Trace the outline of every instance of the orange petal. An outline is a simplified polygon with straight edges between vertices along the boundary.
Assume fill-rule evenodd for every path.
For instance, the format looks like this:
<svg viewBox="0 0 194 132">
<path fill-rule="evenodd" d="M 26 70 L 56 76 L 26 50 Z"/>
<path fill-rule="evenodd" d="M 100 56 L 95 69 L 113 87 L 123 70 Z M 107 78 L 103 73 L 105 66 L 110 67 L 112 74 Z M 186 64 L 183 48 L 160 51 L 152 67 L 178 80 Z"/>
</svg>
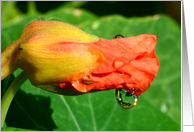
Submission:
<svg viewBox="0 0 194 132">
<path fill-rule="evenodd" d="M 96 84 L 93 89 L 100 89 L 119 88 L 123 88 L 131 92 L 133 91 L 138 95 L 139 95 L 144 92 L 149 88 L 150 84 L 154 79 L 155 78 L 159 68 L 159 63 L 158 58 L 155 54 L 155 48 L 157 35 L 151 35 L 146 34 L 142 35 L 139 35 L 135 37 L 122 38 L 109 40 L 103 40 L 103 39 L 96 42 L 94 42 L 94 47 L 99 50 L 104 54 L 105 58 L 105 62 L 102 63 L 97 69 L 93 71 L 90 78 L 96 82 Z"/>
</svg>

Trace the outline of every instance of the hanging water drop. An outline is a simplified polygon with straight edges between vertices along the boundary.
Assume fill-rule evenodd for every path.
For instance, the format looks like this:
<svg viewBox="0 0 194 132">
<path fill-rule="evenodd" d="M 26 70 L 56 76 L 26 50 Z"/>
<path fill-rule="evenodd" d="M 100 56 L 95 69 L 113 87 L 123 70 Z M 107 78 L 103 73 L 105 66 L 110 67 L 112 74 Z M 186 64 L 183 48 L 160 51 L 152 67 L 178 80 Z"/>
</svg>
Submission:
<svg viewBox="0 0 194 132">
<path fill-rule="evenodd" d="M 95 85 L 95 83 L 90 77 L 87 73 L 85 75 L 84 73 L 82 77 L 82 74 L 80 74 L 76 76 L 75 76 L 74 80 L 71 81 L 73 87 L 77 90 L 81 92 L 87 92 L 91 90 Z"/>
<path fill-rule="evenodd" d="M 134 93 L 130 93 L 123 89 L 116 89 L 116 92 L 115 93 L 116 99 L 120 106 L 125 109 L 129 109 L 137 105 L 137 103 L 139 96 L 138 96 Z"/>
<path fill-rule="evenodd" d="M 93 81 L 90 77 L 89 75 L 84 75 L 84 80 L 83 78 L 82 83 L 88 84 L 92 84 L 93 82 Z"/>
</svg>

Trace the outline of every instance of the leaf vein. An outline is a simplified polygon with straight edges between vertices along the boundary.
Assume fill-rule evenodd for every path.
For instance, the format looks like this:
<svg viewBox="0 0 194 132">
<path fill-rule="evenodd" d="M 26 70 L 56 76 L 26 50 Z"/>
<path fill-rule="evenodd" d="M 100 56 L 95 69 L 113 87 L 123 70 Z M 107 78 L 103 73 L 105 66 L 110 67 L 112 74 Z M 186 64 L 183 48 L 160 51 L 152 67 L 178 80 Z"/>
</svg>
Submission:
<svg viewBox="0 0 194 132">
<path fill-rule="evenodd" d="M 93 107 L 91 100 L 91 96 L 92 95 L 88 94 L 89 100 L 89 104 L 91 112 L 91 113 L 93 124 L 94 131 L 97 131 L 95 117 Z"/>
<path fill-rule="evenodd" d="M 39 123 L 35 123 L 37 122 L 32 118 L 31 117 L 22 107 L 17 100 L 18 99 L 15 99 L 16 103 L 19 107 L 28 117 L 31 121 L 35 124 L 36 128 L 39 128 L 43 130 L 47 131 L 49 130 L 44 127 L 37 124 Z"/>
<path fill-rule="evenodd" d="M 71 115 L 74 122 L 79 132 L 80 130 L 81 132 L 81 129 L 72 111 L 65 99 L 61 94 L 60 97 L 67 108 L 70 114 Z"/>
<path fill-rule="evenodd" d="M 111 112 L 106 121 L 103 128 L 100 130 L 102 131 L 106 128 L 114 114 L 115 109 L 116 111 L 116 105 L 118 104 L 115 103 L 114 107 Z"/>
</svg>

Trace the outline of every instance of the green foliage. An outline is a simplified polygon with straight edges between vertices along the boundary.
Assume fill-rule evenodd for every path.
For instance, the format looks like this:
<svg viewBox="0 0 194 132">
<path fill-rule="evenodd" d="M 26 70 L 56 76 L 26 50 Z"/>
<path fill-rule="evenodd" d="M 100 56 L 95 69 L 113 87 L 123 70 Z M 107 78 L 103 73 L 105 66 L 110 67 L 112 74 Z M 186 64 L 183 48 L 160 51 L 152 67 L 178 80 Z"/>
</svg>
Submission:
<svg viewBox="0 0 194 132">
<path fill-rule="evenodd" d="M 115 35 L 120 34 L 124 35 L 126 37 L 142 34 L 157 34 L 158 36 L 155 54 L 159 57 L 160 67 L 158 74 L 148 90 L 140 96 L 137 106 L 131 109 L 122 109 L 117 103 L 115 97 L 115 90 L 103 91 L 77 96 L 65 96 L 54 94 L 32 86 L 29 80 L 26 81 L 16 95 L 10 107 L 6 120 L 6 126 L 2 130 L 23 130 L 18 128 L 35 130 L 78 131 L 76 130 L 91 131 L 95 130 L 110 131 L 176 131 L 181 131 L 181 31 L 180 26 L 175 23 L 170 17 L 162 15 L 149 16 L 145 17 L 136 17 L 126 18 L 120 15 L 111 15 L 100 18 L 91 12 L 80 9 L 62 8 L 53 10 L 41 15 L 42 14 L 37 13 L 20 16 L 9 21 L 1 26 L 1 51 L 19 37 L 24 27 L 30 22 L 38 19 L 43 20 L 60 20 L 74 25 L 89 33 L 105 39 L 112 39 Z M 20 69 L 2 81 L 2 89 L 5 90 L 14 79 L 21 71 Z M 14 129 L 10 129 L 6 127 L 15 127 Z"/>
<path fill-rule="evenodd" d="M 33 131 L 35 130 L 25 129 L 21 128 L 9 127 L 4 127 L 0 129 L 3 131 Z"/>
</svg>

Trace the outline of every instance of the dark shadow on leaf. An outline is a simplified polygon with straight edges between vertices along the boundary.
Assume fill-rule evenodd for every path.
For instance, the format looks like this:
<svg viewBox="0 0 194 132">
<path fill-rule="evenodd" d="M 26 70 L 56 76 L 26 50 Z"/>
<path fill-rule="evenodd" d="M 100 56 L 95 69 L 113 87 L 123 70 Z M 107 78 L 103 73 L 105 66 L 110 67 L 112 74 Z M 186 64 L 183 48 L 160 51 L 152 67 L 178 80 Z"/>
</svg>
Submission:
<svg viewBox="0 0 194 132">
<path fill-rule="evenodd" d="M 45 97 L 37 95 L 35 96 L 31 94 L 27 94 L 24 92 L 20 90 L 19 90 L 11 104 L 10 108 L 9 108 L 7 116 L 5 121 L 8 127 L 14 127 L 27 129 L 36 130 L 45 130 L 50 131 L 56 129 L 57 127 L 55 123 L 52 118 L 52 116 L 53 110 L 50 108 L 51 100 L 49 97 Z"/>
</svg>

